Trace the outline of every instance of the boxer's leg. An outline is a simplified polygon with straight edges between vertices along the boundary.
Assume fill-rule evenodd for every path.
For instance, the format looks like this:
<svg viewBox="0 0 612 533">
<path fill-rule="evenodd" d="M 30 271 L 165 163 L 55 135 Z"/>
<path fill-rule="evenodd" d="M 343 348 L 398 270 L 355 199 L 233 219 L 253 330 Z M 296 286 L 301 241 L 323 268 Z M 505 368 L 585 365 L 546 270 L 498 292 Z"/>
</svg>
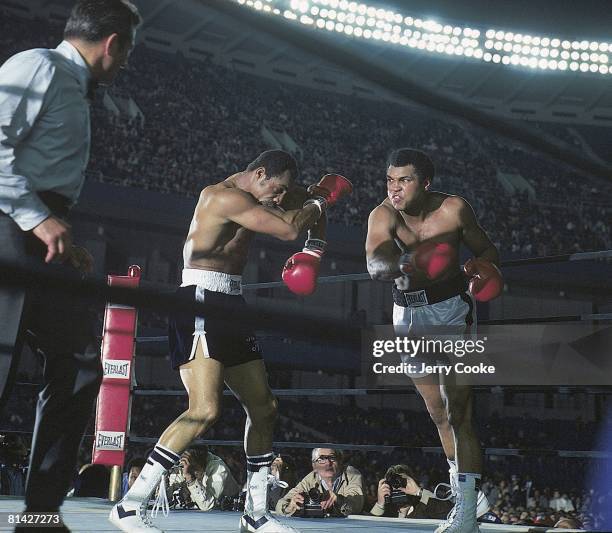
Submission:
<svg viewBox="0 0 612 533">
<path fill-rule="evenodd" d="M 271 452 L 274 427 L 276 421 L 278 403 L 268 385 L 268 378 L 263 361 L 258 359 L 243 364 L 227 368 L 225 374 L 225 381 L 242 405 L 247 415 L 245 430 L 245 442 L 244 446 L 247 456 L 256 456 Z"/>
<path fill-rule="evenodd" d="M 189 400 L 188 409 L 169 425 L 162 435 L 137 479 L 121 501 L 113 507 L 109 520 L 122 531 L 131 532 L 146 530 L 153 533 L 161 531 L 151 525 L 147 513 L 147 505 L 149 500 L 165 474 L 179 461 L 180 455 L 190 444 L 193 440 L 210 428 L 219 417 L 222 397 L 224 366 L 218 361 L 204 355 L 204 337 L 196 336 L 194 340 L 197 344 L 194 358 L 180 367 L 180 376 L 187 391 Z"/>
<path fill-rule="evenodd" d="M 468 386 L 458 386 L 451 383 L 445 383 L 443 378 L 441 389 L 447 408 L 448 418 L 454 437 L 456 453 L 456 460 L 459 472 L 467 472 L 482 473 L 482 450 L 474 428 L 472 414 L 472 389 Z"/>
<path fill-rule="evenodd" d="M 277 416 L 277 401 L 269 388 L 267 374 L 262 360 L 258 359 L 226 369 L 226 383 L 240 401 L 247 415 L 245 430 L 245 450 L 247 461 L 247 493 L 245 503 L 245 513 L 241 519 L 241 532 L 260 532 L 297 533 L 296 530 L 281 523 L 268 513 L 268 478 L 273 457 L 272 444 L 274 426 Z"/>
<path fill-rule="evenodd" d="M 446 403 L 443 396 L 437 375 L 429 375 L 422 378 L 416 378 L 412 380 L 414 384 L 425 403 L 428 412 L 437 429 L 444 452 L 449 461 L 455 461 L 455 439 L 452 428 L 449 422 Z"/>
<path fill-rule="evenodd" d="M 480 489 L 482 466 L 482 451 L 472 423 L 472 394 L 471 387 L 454 385 L 443 380 L 442 393 L 447 405 L 449 421 L 455 436 L 455 441 L 457 464 L 457 472 L 451 480 L 455 494 L 455 505 L 447 521 L 437 528 L 435 533 L 475 533 L 479 531 L 477 523 L 478 510 L 480 506 L 489 507 Z"/>
<path fill-rule="evenodd" d="M 158 443 L 180 455 L 191 443 L 195 439 L 206 432 L 218 420 L 221 410 L 224 373 L 224 365 L 219 361 L 203 355 L 202 341 L 199 340 L 195 358 L 180 367 L 180 376 L 188 395 L 188 409 L 169 425 L 159 439 Z"/>
</svg>

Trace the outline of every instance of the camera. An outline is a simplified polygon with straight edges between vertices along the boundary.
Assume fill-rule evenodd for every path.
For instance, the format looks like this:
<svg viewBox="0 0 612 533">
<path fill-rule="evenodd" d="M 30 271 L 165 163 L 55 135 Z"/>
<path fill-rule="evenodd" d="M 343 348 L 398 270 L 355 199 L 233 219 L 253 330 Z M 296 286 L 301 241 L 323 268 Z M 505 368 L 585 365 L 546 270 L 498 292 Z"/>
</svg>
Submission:
<svg viewBox="0 0 612 533">
<path fill-rule="evenodd" d="M 181 483 L 182 484 L 174 484 L 170 486 L 169 507 L 172 509 L 193 509 L 197 507 L 195 503 L 192 500 L 189 491 L 185 485 Z"/>
<path fill-rule="evenodd" d="M 385 478 L 385 482 L 391 489 L 391 494 L 385 496 L 385 505 L 395 504 L 396 505 L 403 505 L 414 500 L 414 498 L 399 489 L 407 487 L 407 479 L 400 475 L 395 473 L 391 473 Z"/>
<path fill-rule="evenodd" d="M 235 496 L 224 496 L 220 499 L 219 504 L 219 508 L 224 511 L 234 511 L 243 512 L 245 507 L 246 497 L 246 491 L 244 491 L 239 494 Z"/>
<path fill-rule="evenodd" d="M 308 492 L 303 492 L 301 493 L 304 498 L 304 503 L 299 515 L 300 516 L 306 518 L 322 518 L 326 516 L 326 512 L 321 507 L 321 503 L 329 498 L 330 494 L 327 490 L 320 490 L 316 487 L 312 487 Z"/>
</svg>

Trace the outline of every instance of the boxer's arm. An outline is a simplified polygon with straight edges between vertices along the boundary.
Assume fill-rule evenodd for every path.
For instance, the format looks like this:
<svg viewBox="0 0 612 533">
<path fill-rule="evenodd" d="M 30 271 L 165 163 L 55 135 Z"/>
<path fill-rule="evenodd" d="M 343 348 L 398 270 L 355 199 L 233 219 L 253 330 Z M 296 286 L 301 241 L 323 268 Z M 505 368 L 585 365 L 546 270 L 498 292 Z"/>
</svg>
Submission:
<svg viewBox="0 0 612 533">
<path fill-rule="evenodd" d="M 301 209 L 286 211 L 262 205 L 249 195 L 236 191 L 221 191 L 214 194 L 209 200 L 208 205 L 213 208 L 218 216 L 228 219 L 251 231 L 270 235 L 282 240 L 295 240 L 303 229 L 309 228 L 319 219 L 320 213 L 319 208 L 315 205 L 309 205 Z"/>
<path fill-rule="evenodd" d="M 456 201 L 459 214 L 460 230 L 461 239 L 474 255 L 475 257 L 484 259 L 499 266 L 500 259 L 499 254 L 497 249 L 484 230 L 478 223 L 474 212 L 470 204 L 462 198 L 457 197 L 453 199 Z"/>
<path fill-rule="evenodd" d="M 300 210 L 306 200 L 310 198 L 310 195 L 304 187 L 295 185 L 290 189 L 281 202 L 281 207 L 285 210 Z M 313 226 L 308 231 L 308 239 L 317 239 L 326 241 L 326 237 L 327 217 L 325 211 Z"/>
<path fill-rule="evenodd" d="M 366 251 L 367 269 L 372 279 L 377 280 L 393 280 L 403 275 L 399 268 L 399 261 L 401 253 L 394 240 L 394 218 L 387 208 L 383 206 L 379 206 L 371 212 L 368 221 L 368 231 L 366 239 Z"/>
</svg>

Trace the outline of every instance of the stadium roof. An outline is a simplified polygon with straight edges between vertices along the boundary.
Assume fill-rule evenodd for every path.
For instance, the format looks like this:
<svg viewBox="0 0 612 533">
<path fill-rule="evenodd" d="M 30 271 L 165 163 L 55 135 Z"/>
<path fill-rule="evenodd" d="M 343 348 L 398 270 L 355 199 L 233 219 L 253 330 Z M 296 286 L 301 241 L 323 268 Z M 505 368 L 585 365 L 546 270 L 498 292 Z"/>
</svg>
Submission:
<svg viewBox="0 0 612 533">
<path fill-rule="evenodd" d="M 383 42 L 366 41 L 338 34 L 337 39 L 363 56 L 391 66 L 398 72 L 427 86 L 432 92 L 453 97 L 470 106 L 509 118 L 579 123 L 612 126 L 612 74 L 542 70 L 480 61 L 473 58 L 433 53 Z M 138 39 L 150 47 L 169 52 L 179 51 L 191 58 L 209 57 L 214 61 L 241 70 L 295 83 L 341 92 L 375 96 L 384 94 L 379 88 L 315 55 L 307 53 L 288 42 L 232 19 L 214 7 L 220 3 L 233 0 L 134 0 L 146 20 Z M 540 35 L 550 32 L 564 39 L 603 39 L 612 46 L 612 11 L 609 0 L 470 0 L 368 0 L 368 4 L 396 9 L 403 13 L 435 18 L 440 22 L 472 24 L 483 29 L 490 27 L 513 31 L 539 31 Z M 60 19 L 65 16 L 75 0 L 0 0 L 0 5 L 22 14 Z M 278 24 L 292 24 L 279 16 Z"/>
</svg>

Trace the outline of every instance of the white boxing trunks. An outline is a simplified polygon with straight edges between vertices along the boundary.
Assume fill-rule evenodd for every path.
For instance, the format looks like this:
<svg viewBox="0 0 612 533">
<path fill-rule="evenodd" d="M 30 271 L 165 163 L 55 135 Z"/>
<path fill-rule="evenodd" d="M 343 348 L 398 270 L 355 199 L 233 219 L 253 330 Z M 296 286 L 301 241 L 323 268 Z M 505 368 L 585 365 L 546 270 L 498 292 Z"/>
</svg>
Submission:
<svg viewBox="0 0 612 533">
<path fill-rule="evenodd" d="M 406 335 L 411 338 L 432 338 L 439 337 L 445 340 L 464 338 L 476 333 L 476 307 L 472 296 L 466 289 L 465 279 L 460 275 L 432 286 L 424 290 L 412 291 L 401 291 L 394 286 L 393 295 L 394 299 L 393 320 L 397 335 Z M 411 363 L 419 368 L 423 362 L 429 364 L 448 363 L 448 360 L 438 359 L 434 353 L 430 359 L 423 356 L 412 357 L 407 354 L 402 354 L 402 363 Z M 429 372 L 405 372 L 412 379 L 428 376 Z"/>
</svg>

